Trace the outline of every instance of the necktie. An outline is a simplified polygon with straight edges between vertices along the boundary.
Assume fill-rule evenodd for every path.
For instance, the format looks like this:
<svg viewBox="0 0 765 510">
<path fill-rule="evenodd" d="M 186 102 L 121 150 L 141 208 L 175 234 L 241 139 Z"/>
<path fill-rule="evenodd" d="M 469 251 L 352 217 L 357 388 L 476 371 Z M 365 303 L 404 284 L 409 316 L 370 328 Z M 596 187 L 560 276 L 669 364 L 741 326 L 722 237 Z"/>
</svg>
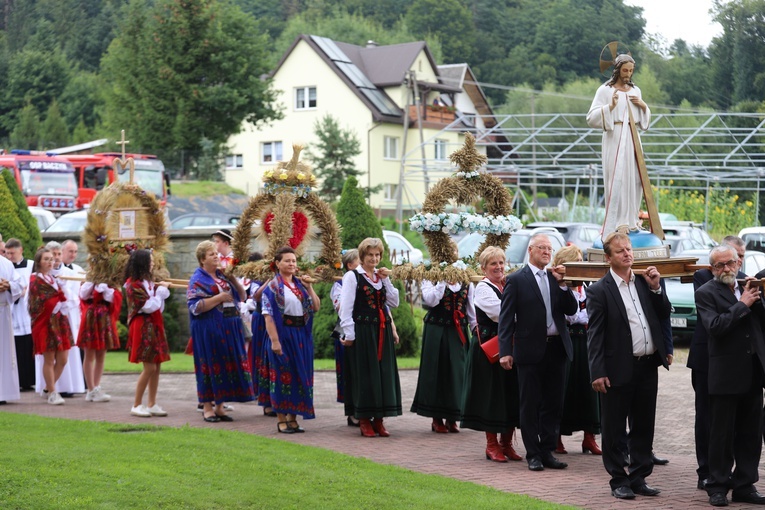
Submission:
<svg viewBox="0 0 765 510">
<path fill-rule="evenodd" d="M 547 279 L 546 271 L 543 269 L 538 271 L 539 278 L 539 282 L 540 290 L 542 294 L 546 310 L 546 325 L 549 329 L 553 322 L 551 308 L 551 301 L 549 285 Z"/>
</svg>

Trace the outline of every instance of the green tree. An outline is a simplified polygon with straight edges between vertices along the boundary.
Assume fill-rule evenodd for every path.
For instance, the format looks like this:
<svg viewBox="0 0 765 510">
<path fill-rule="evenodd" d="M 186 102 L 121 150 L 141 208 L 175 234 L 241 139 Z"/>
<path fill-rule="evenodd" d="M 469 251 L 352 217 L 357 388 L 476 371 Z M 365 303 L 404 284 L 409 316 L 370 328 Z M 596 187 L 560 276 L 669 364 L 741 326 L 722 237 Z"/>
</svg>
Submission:
<svg viewBox="0 0 765 510">
<path fill-rule="evenodd" d="M 222 180 L 221 170 L 222 158 L 220 146 L 207 138 L 203 138 L 201 142 L 201 155 L 197 159 L 194 166 L 195 170 L 194 174 L 197 180 L 208 181 L 218 181 Z"/>
<path fill-rule="evenodd" d="M 39 148 L 39 140 L 40 124 L 39 115 L 34 105 L 28 103 L 21 111 L 18 116 L 18 122 L 10 136 L 10 144 L 16 148 L 29 149 L 34 150 Z"/>
<path fill-rule="evenodd" d="M 423 38 L 429 34 L 437 35 L 442 42 L 443 58 L 445 63 L 465 62 L 471 59 L 476 38 L 475 34 L 476 30 L 473 24 L 472 13 L 458 0 L 414 0 L 408 9 L 405 19 L 409 28 L 416 37 Z"/>
<path fill-rule="evenodd" d="M 71 138 L 73 144 L 77 144 L 84 143 L 91 140 L 91 134 L 81 117 L 79 121 L 76 125 L 72 133 Z"/>
<path fill-rule="evenodd" d="M 382 228 L 373 211 L 366 202 L 364 191 L 358 185 L 357 179 L 352 176 L 346 180 L 337 209 L 337 215 L 338 223 L 342 226 L 341 233 L 342 246 L 347 249 L 356 248 L 365 238 L 374 237 L 382 239 Z"/>
<path fill-rule="evenodd" d="M 101 121 L 98 111 L 104 109 L 103 100 L 100 95 L 98 78 L 96 74 L 82 71 L 77 73 L 70 79 L 59 98 L 60 107 L 68 128 L 72 131 L 81 120 L 89 130 L 93 128 Z"/>
<path fill-rule="evenodd" d="M 350 129 L 342 129 L 339 125 L 338 120 L 328 113 L 322 118 L 314 123 L 314 133 L 319 141 L 307 150 L 307 156 L 313 164 L 315 173 L 321 184 L 317 194 L 329 202 L 335 202 L 342 192 L 344 184 L 349 177 L 356 177 L 363 173 L 356 168 L 353 159 L 361 153 L 359 140 L 355 132 Z"/>
<path fill-rule="evenodd" d="M 125 12 L 123 23 L 102 61 L 102 75 L 105 83 L 106 109 L 105 121 L 110 129 L 127 129 L 136 149 L 162 148 L 195 151 L 203 137 L 221 144 L 231 135 L 239 131 L 244 121 L 257 125 L 280 116 L 273 106 L 275 95 L 269 82 L 259 77 L 266 72 L 267 44 L 266 36 L 258 31 L 256 23 L 232 3 L 213 0 L 132 0 Z"/>
<path fill-rule="evenodd" d="M 12 173 L 4 169 L 0 174 L 2 178 L 0 184 L 0 232 L 5 240 L 13 237 L 20 240 L 24 249 L 25 258 L 32 259 L 36 251 L 42 244 L 42 238 L 36 221 L 29 211 L 24 197 Z"/>
<path fill-rule="evenodd" d="M 51 149 L 66 146 L 69 140 L 69 134 L 66 123 L 63 118 L 57 101 L 54 99 L 51 103 L 48 109 L 45 120 L 42 124 L 40 132 L 41 143 L 42 149 Z"/>
</svg>

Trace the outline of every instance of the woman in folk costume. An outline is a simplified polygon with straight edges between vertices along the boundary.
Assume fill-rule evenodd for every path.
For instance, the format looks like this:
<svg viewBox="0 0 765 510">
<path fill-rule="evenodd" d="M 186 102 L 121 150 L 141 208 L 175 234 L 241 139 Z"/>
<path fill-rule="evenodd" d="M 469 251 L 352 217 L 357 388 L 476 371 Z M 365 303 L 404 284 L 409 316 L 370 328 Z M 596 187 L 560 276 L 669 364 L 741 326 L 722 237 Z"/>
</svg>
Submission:
<svg viewBox="0 0 765 510">
<path fill-rule="evenodd" d="M 165 334 L 163 316 L 164 302 L 170 295 L 168 282 L 153 283 L 152 276 L 154 262 L 152 252 L 143 248 L 132 252 L 126 268 L 126 294 L 128 313 L 128 339 L 129 361 L 133 363 L 143 363 L 143 369 L 137 382 L 132 415 L 141 417 L 160 416 L 167 416 L 167 412 L 162 409 L 156 402 L 161 363 L 170 360 L 169 349 Z M 143 405 L 143 396 L 148 386 L 148 406 Z"/>
<path fill-rule="evenodd" d="M 336 368 L 337 396 L 337 402 L 344 403 L 345 383 L 343 378 L 345 349 L 340 340 L 342 336 L 342 330 L 339 317 L 340 307 L 340 298 L 342 287 L 342 280 L 334 282 L 330 292 L 330 297 L 338 317 L 335 327 L 331 335 L 334 339 Z M 355 270 L 360 263 L 359 257 L 357 249 L 353 249 L 343 252 L 341 259 L 343 268 L 346 272 Z M 359 422 L 352 416 L 347 416 L 347 422 L 348 426 L 358 426 Z"/>
<path fill-rule="evenodd" d="M 485 277 L 475 287 L 474 301 L 477 324 L 477 334 L 471 341 L 466 368 L 463 410 L 461 421 L 461 427 L 485 431 L 487 442 L 485 453 L 487 459 L 497 462 L 519 461 L 523 458 L 515 452 L 512 443 L 515 427 L 519 426 L 520 418 L 517 370 L 504 370 L 499 363 L 491 363 L 480 345 L 498 334 L 498 323 L 505 278 L 505 254 L 502 248 L 491 246 L 482 251 L 478 259 Z M 497 433 L 501 435 L 497 442 Z"/>
<path fill-rule="evenodd" d="M 270 349 L 266 345 L 267 335 L 265 325 L 265 320 L 262 314 L 261 296 L 266 287 L 260 281 L 251 281 L 247 290 L 248 298 L 245 304 L 246 308 L 250 315 L 250 329 L 252 337 L 248 353 L 251 369 L 254 393 L 259 406 L 263 406 L 263 415 L 273 417 L 277 416 L 271 405 L 268 380 L 269 376 L 268 357 L 265 349 Z M 256 262 L 264 257 L 258 252 L 253 252 L 248 259 L 248 262 Z"/>
<path fill-rule="evenodd" d="M 296 277 L 297 263 L 295 251 L 290 247 L 284 247 L 275 252 L 274 262 L 277 274 L 266 286 L 262 298 L 262 311 L 270 344 L 268 351 L 270 400 L 278 419 L 277 430 L 282 433 L 304 432 L 297 422 L 296 416 L 300 415 L 305 419 L 315 418 L 313 403 L 313 351 L 312 324 L 313 314 L 320 308 L 320 301 L 311 284 Z"/>
<path fill-rule="evenodd" d="M 419 415 L 432 418 L 431 430 L 436 433 L 459 432 L 456 422 L 460 417 L 463 394 L 465 366 L 469 344 L 470 332 L 476 328 L 475 310 L 473 301 L 474 291 L 471 284 L 439 282 L 435 285 L 429 281 L 424 281 L 422 285 L 423 306 L 431 307 L 424 318 L 422 353 L 417 385 L 411 411 Z"/>
<path fill-rule="evenodd" d="M 20 400 L 19 378 L 12 319 L 12 304 L 24 294 L 24 283 L 22 277 L 16 272 L 12 263 L 4 257 L 0 255 L 0 403 L 11 401 Z"/>
<path fill-rule="evenodd" d="M 84 400 L 94 402 L 108 402 L 111 397 L 101 389 L 100 383 L 104 368 L 104 363 L 106 351 L 112 349 L 118 349 L 120 345 L 117 329 L 123 296 L 121 292 L 105 283 L 94 284 L 93 282 L 86 282 L 80 287 L 79 294 L 81 300 L 82 318 L 78 337 L 79 345 L 84 351 L 83 373 L 89 390 Z"/>
<path fill-rule="evenodd" d="M 361 435 L 365 437 L 386 437 L 390 435 L 383 423 L 383 417 L 402 415 L 401 392 L 395 353 L 395 342 L 389 308 L 399 306 L 399 292 L 388 279 L 389 269 L 377 269 L 384 251 L 383 241 L 376 238 L 367 238 L 360 243 L 358 248 L 361 265 L 344 275 L 340 301 L 340 324 L 343 331 L 342 342 L 345 348 L 345 414 L 359 419 Z"/>
<path fill-rule="evenodd" d="M 206 422 L 216 423 L 222 421 L 229 422 L 234 420 L 224 411 L 224 402 L 245 402 L 254 400 L 252 376 L 245 346 L 238 304 L 245 298 L 245 290 L 236 278 L 227 278 L 219 268 L 219 258 L 215 243 L 203 240 L 196 248 L 196 257 L 200 265 L 190 279 L 187 294 L 187 303 L 190 314 L 192 341 L 198 400 L 203 406 L 203 417 Z"/>
<path fill-rule="evenodd" d="M 563 410 L 560 427 L 560 434 L 570 436 L 573 432 L 583 430 L 584 436 L 581 447 L 583 453 L 589 452 L 595 455 L 603 455 L 593 436 L 600 433 L 600 409 L 598 395 L 591 387 L 587 343 L 587 333 L 588 317 L 586 307 L 586 294 L 583 285 L 571 290 L 579 303 L 579 310 L 574 316 L 566 316 L 573 349 L 573 359 L 569 366 Z M 582 251 L 576 246 L 572 245 L 560 249 L 555 254 L 552 266 L 556 267 L 566 262 L 583 261 Z M 563 454 L 567 453 L 559 435 L 556 453 Z"/>
<path fill-rule="evenodd" d="M 65 295 L 60 284 L 51 274 L 53 263 L 53 256 L 50 250 L 42 247 L 35 255 L 32 275 L 30 279 L 28 305 L 32 326 L 32 332 L 35 354 L 41 354 L 44 359 L 42 370 L 46 388 L 43 393 L 48 392 L 48 403 L 54 405 L 64 404 L 64 399 L 55 391 L 55 383 L 59 379 L 68 359 L 69 350 L 73 342 L 69 321 L 65 315 L 68 311 Z"/>
</svg>

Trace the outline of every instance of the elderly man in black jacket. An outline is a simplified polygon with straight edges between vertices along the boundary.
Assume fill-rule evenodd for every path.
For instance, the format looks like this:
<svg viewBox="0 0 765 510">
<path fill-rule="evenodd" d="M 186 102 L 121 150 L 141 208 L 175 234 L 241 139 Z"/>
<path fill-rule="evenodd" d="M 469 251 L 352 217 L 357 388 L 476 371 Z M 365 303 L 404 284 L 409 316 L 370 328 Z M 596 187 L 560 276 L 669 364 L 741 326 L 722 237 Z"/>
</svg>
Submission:
<svg viewBox="0 0 765 510">
<path fill-rule="evenodd" d="M 758 479 L 758 466 L 761 454 L 763 387 L 765 368 L 765 337 L 762 330 L 765 311 L 761 298 L 761 287 L 739 282 L 736 278 L 740 258 L 731 246 L 722 245 L 711 249 L 710 262 L 714 278 L 695 292 L 697 310 L 708 335 L 709 368 L 708 377 L 710 425 L 709 446 L 709 476 L 706 486 L 712 506 L 724 506 L 728 505 L 727 492 L 731 488 L 733 501 L 754 504 L 765 504 L 765 497 L 756 491 L 754 484 Z"/>
</svg>

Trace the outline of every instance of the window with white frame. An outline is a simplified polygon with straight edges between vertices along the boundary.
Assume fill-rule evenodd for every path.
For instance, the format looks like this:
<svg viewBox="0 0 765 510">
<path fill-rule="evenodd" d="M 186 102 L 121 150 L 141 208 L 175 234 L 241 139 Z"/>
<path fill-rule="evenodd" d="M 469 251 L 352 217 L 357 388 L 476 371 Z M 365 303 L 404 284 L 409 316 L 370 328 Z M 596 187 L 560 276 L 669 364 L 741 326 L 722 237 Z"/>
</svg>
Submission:
<svg viewBox="0 0 765 510">
<path fill-rule="evenodd" d="M 275 163 L 283 160 L 282 145 L 282 141 L 276 141 L 272 142 L 261 142 L 261 163 Z"/>
<path fill-rule="evenodd" d="M 447 158 L 446 149 L 447 151 L 447 140 L 441 139 L 436 139 L 434 142 L 435 160 L 446 160 Z"/>
<path fill-rule="evenodd" d="M 228 154 L 225 159 L 225 165 L 226 169 L 243 169 L 243 155 L 239 154 Z"/>
<path fill-rule="evenodd" d="M 398 159 L 398 153 L 399 137 L 384 136 L 384 159 Z"/>
<path fill-rule="evenodd" d="M 390 183 L 386 183 L 384 186 L 384 201 L 393 201 L 397 200 L 398 184 Z"/>
<path fill-rule="evenodd" d="M 301 87 L 295 89 L 295 109 L 300 110 L 315 109 L 317 106 L 317 92 L 316 87 Z"/>
</svg>

